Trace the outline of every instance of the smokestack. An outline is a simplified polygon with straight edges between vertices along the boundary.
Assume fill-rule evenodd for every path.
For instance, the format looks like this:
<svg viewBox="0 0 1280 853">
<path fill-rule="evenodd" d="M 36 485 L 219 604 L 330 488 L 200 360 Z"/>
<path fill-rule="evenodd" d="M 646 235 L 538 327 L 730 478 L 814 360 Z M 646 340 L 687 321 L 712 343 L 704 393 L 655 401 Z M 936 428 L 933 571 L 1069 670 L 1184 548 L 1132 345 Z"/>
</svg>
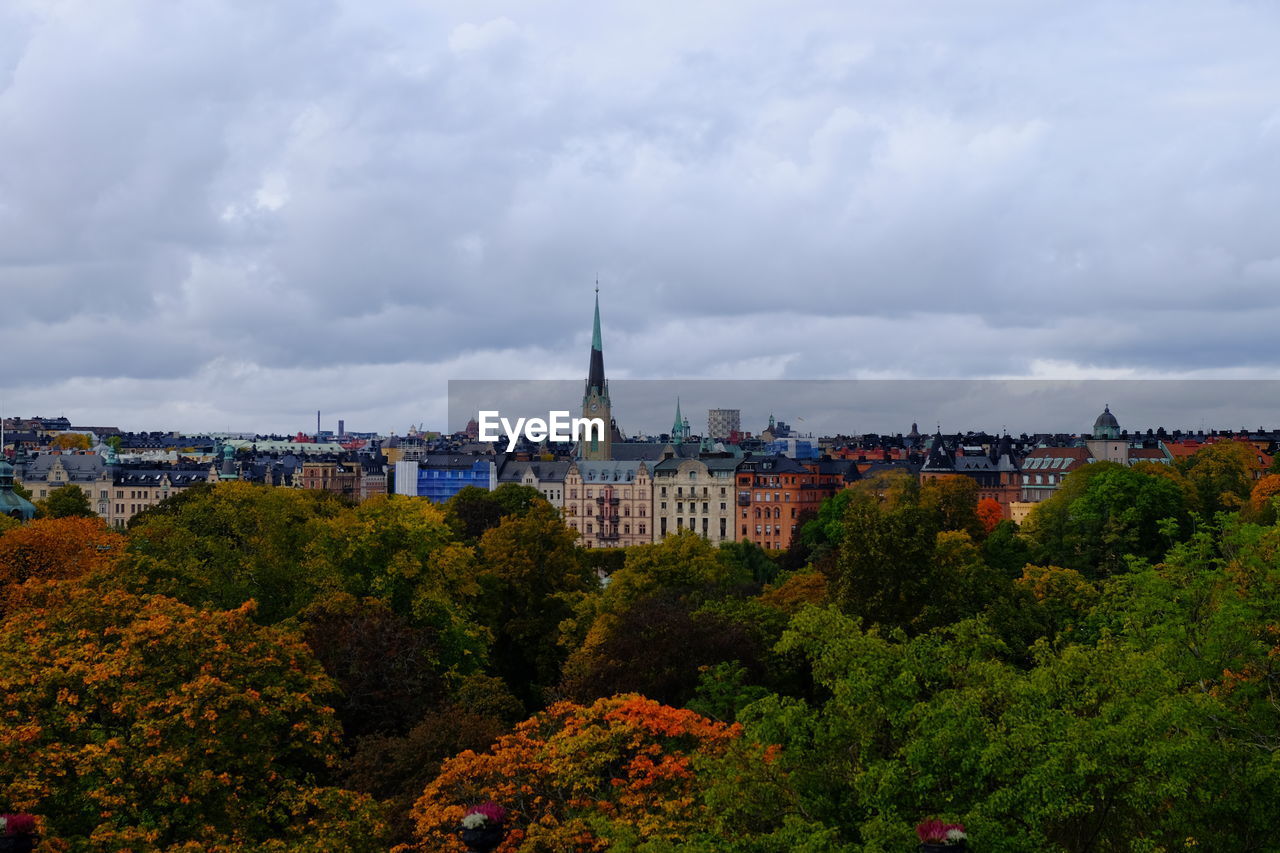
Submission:
<svg viewBox="0 0 1280 853">
<path fill-rule="evenodd" d="M 320 410 L 317 410 L 316 431 L 316 441 L 319 442 L 320 438 L 321 426 L 320 428 L 321 420 L 321 414 Z"/>
<path fill-rule="evenodd" d="M 345 423 L 344 419 L 339 419 L 337 428 L 339 438 L 346 436 L 345 429 Z"/>
</svg>

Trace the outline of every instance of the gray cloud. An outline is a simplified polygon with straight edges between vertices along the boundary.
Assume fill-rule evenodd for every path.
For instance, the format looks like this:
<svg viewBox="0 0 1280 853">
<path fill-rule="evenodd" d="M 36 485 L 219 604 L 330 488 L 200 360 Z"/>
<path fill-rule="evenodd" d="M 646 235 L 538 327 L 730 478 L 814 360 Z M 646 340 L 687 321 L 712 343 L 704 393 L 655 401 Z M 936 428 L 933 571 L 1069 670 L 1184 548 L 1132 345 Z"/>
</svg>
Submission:
<svg viewBox="0 0 1280 853">
<path fill-rule="evenodd" d="M 601 277 L 608 369 L 616 376 L 768 377 L 1275 374 L 1280 247 L 1274 235 L 1280 182 L 1280 60 L 1272 42 L 1280 14 L 1272 4 L 1243 2 L 930 4 L 906 9 L 868 3 L 654 5 L 343 3 L 24 2 L 0 10 L 0 324 L 21 368 L 6 371 L 5 408 L 136 426 L 303 429 L 315 408 L 345 413 L 349 425 L 388 430 L 442 418 L 448 377 L 578 376 L 585 368 L 592 279 Z"/>
</svg>

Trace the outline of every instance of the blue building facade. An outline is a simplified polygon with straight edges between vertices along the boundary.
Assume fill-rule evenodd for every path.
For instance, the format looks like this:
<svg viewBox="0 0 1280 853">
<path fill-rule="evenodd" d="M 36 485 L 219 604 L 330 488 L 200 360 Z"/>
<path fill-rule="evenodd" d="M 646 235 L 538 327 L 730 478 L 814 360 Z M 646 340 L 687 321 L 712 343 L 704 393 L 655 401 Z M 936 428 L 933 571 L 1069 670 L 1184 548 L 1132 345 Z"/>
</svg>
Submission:
<svg viewBox="0 0 1280 853">
<path fill-rule="evenodd" d="M 497 470 L 494 461 L 488 457 L 437 455 L 432 454 L 419 461 L 401 461 L 395 465 L 395 493 L 426 498 L 435 503 L 446 502 L 465 487 L 472 486 L 492 491 L 497 485 Z"/>
</svg>

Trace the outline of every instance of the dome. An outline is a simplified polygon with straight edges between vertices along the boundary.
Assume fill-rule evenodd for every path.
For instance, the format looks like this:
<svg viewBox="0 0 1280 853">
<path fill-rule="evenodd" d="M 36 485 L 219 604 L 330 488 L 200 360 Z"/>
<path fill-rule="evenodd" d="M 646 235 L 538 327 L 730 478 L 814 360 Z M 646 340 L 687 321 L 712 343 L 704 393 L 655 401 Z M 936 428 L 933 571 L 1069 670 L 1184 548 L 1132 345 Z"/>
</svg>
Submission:
<svg viewBox="0 0 1280 853">
<path fill-rule="evenodd" d="M 1095 429 L 1102 427 L 1119 428 L 1119 424 L 1116 418 L 1110 411 L 1108 406 L 1104 407 L 1104 412 L 1099 415 L 1095 421 L 1094 425 Z"/>
<path fill-rule="evenodd" d="M 1102 413 L 1096 418 L 1093 428 L 1093 434 L 1094 438 L 1109 438 L 1114 439 L 1119 437 L 1120 433 L 1120 427 L 1118 421 L 1110 411 L 1108 404 Z"/>
</svg>

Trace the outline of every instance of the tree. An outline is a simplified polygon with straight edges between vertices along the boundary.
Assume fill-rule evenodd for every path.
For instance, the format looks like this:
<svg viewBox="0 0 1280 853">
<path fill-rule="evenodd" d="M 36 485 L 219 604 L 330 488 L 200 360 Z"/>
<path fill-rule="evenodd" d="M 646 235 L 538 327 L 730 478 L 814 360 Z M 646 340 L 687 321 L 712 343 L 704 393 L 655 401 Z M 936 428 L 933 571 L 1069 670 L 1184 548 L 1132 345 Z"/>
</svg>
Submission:
<svg viewBox="0 0 1280 853">
<path fill-rule="evenodd" d="M 12 808 L 45 815 L 51 843 L 79 849 L 154 851 L 256 849 L 260 850 L 351 849 L 376 843 L 383 825 L 370 799 L 325 785 L 335 768 L 339 728 L 324 699 L 334 688 L 296 633 L 254 625 L 248 605 L 233 611 L 199 611 L 163 596 L 141 596 L 62 583 L 45 583 L 45 597 L 0 625 L 0 800 Z"/>
<path fill-rule="evenodd" d="M 874 494 L 856 493 L 848 503 L 844 522 L 845 534 L 829 586 L 834 600 L 848 613 L 887 627 L 908 628 L 919 615 L 928 598 L 939 514 L 917 504 L 905 501 L 896 506 L 881 503 Z"/>
<path fill-rule="evenodd" d="M 50 443 L 55 450 L 66 451 L 86 450 L 90 449 L 90 443 L 88 435 L 80 433 L 60 433 L 54 437 Z"/>
<path fill-rule="evenodd" d="M 343 594 L 319 601 L 303 613 L 304 638 L 326 671 L 342 691 L 335 705 L 347 739 L 369 734 L 403 734 L 445 696 L 448 667 L 441 664 L 440 638 L 435 631 L 412 626 L 380 599 L 358 600 Z"/>
<path fill-rule="evenodd" d="M 750 794 L 712 791 L 733 807 L 724 818 L 742 834 L 778 831 L 790 815 L 835 831 L 857 849 L 890 850 L 912 847 L 912 825 L 930 814 L 963 823 L 985 851 L 1052 849 L 1079 853 L 1094 850 L 1174 849 L 1190 837 L 1209 847 L 1230 846 L 1237 827 L 1219 826 L 1211 787 L 1229 779 L 1229 765 L 1213 742 L 1200 694 L 1178 690 L 1179 680 L 1159 656 L 1112 639 L 1093 647 L 1071 646 L 1054 653 L 1042 644 L 1031 669 L 1023 670 L 992 658 L 998 643 L 979 622 L 960 623 L 947 631 L 910 638 L 889 638 L 831 610 L 808 609 L 796 617 L 781 646 L 805 653 L 827 698 L 815 706 L 775 696 L 756 701 L 741 712 L 746 742 L 775 744 L 776 760 L 765 777 L 755 756 L 730 751 L 710 778 L 758 779 Z"/>
<path fill-rule="evenodd" d="M 344 778 L 349 788 L 375 797 L 384 804 L 391 821 L 393 843 L 406 843 L 412 840 L 411 808 L 428 784 L 438 775 L 443 761 L 466 750 L 483 751 L 493 744 L 524 716 L 523 708 L 500 679 L 474 674 L 462 679 L 445 702 L 427 713 L 403 736 L 373 735 L 357 738 Z"/>
<path fill-rule="evenodd" d="M 723 753 L 737 737 L 739 728 L 708 720 L 693 712 L 664 706 L 639 696 L 625 695 L 600 700 L 587 707 L 561 702 L 517 726 L 514 732 L 499 739 L 488 753 L 464 752 L 445 763 L 438 777 L 428 785 L 413 810 L 417 841 L 410 851 L 463 851 L 454 831 L 468 805 L 491 799 L 508 808 L 511 830 L 498 853 L 520 850 L 551 850 L 577 853 L 640 843 L 675 847 L 700 831 L 709 820 L 705 809 L 696 800 L 702 781 L 696 766 Z"/>
<path fill-rule="evenodd" d="M 598 581 L 582 563 L 575 546 L 576 533 L 564 525 L 555 509 L 545 502 L 533 505 L 525 516 L 509 516 L 481 536 L 477 551 L 477 580 L 482 591 L 476 605 L 478 618 L 493 633 L 492 661 L 498 673 L 530 708 L 542 702 L 542 690 L 558 682 L 566 651 L 559 643 L 561 622 L 573 616 L 573 596 L 598 589 Z"/>
<path fill-rule="evenodd" d="M 127 542 L 124 536 L 112 530 L 99 518 L 66 517 L 60 518 L 36 519 L 6 533 L 0 539 L 0 609 L 5 599 L 17 593 L 13 588 L 33 579 L 42 580 L 77 578 L 117 565 L 123 557 Z"/>
<path fill-rule="evenodd" d="M 687 529 L 668 536 L 660 543 L 635 546 L 627 549 L 624 567 L 613 574 L 604 594 L 604 607 L 620 609 L 627 604 L 661 591 L 670 592 L 697 602 L 719 596 L 731 589 L 752 582 L 752 572 L 768 573 L 755 550 L 759 546 L 718 549 L 693 531 Z"/>
<path fill-rule="evenodd" d="M 1277 515 L 1275 499 L 1280 493 L 1280 474 L 1269 474 L 1257 482 L 1252 489 L 1247 507 L 1247 513 L 1250 520 L 1260 524 L 1275 524 L 1277 520 Z"/>
<path fill-rule="evenodd" d="M 449 525 L 461 541 L 475 543 L 486 531 L 496 527 L 504 517 L 525 515 L 535 504 L 546 502 L 542 494 L 535 488 L 513 483 L 505 483 L 492 491 L 472 486 L 463 487 L 445 506 Z"/>
<path fill-rule="evenodd" d="M 319 596 L 344 589 L 337 567 L 323 560 L 308 561 L 308 556 L 324 541 L 325 521 L 342 513 L 350 505 L 339 496 L 326 491 L 279 488 L 238 482 L 191 486 L 178 495 L 134 517 L 129 526 L 131 558 L 128 576 L 144 589 L 169 595 L 194 606 L 234 609 L 253 599 L 258 605 L 253 616 L 264 624 L 273 624 L 295 615 Z"/>
<path fill-rule="evenodd" d="M 985 534 L 991 534 L 1003 519 L 1003 509 L 998 501 L 988 497 L 980 500 L 975 511 L 982 530 Z"/>
<path fill-rule="evenodd" d="M 1249 498 L 1253 484 L 1252 473 L 1256 452 L 1252 446 L 1237 441 L 1225 441 L 1204 446 L 1191 456 L 1179 462 L 1179 467 L 1198 497 L 1198 509 L 1210 519 L 1217 512 L 1238 510 Z"/>
<path fill-rule="evenodd" d="M 747 667 L 756 682 L 763 676 L 762 657 L 765 649 L 756 627 L 717 609 L 697 609 L 673 591 L 660 591 L 634 602 L 619 613 L 603 615 L 593 626 L 584 643 L 571 654 L 564 668 L 563 691 L 567 697 L 580 703 L 619 693 L 639 693 L 664 704 L 681 706 L 687 703 L 697 689 L 701 670 L 722 662 L 736 661 Z"/>
<path fill-rule="evenodd" d="M 47 497 L 37 502 L 37 509 L 42 517 L 55 518 L 82 517 L 97 517 L 97 513 L 93 510 L 89 497 L 80 487 L 74 484 L 66 484 L 51 491 Z"/>
<path fill-rule="evenodd" d="M 960 473 L 949 476 L 935 477 L 923 483 L 920 492 L 920 506 L 938 514 L 938 530 L 965 531 L 976 539 L 984 531 L 976 512 L 978 501 L 978 488 L 975 480 Z"/>
<path fill-rule="evenodd" d="M 1171 479 L 1108 462 L 1095 462 L 1069 474 L 1056 494 L 1034 508 L 1021 530 L 1031 543 L 1035 562 L 1073 568 L 1092 578 L 1125 571 L 1129 556 L 1157 561 L 1183 531 L 1189 530 L 1184 494 Z"/>
</svg>

